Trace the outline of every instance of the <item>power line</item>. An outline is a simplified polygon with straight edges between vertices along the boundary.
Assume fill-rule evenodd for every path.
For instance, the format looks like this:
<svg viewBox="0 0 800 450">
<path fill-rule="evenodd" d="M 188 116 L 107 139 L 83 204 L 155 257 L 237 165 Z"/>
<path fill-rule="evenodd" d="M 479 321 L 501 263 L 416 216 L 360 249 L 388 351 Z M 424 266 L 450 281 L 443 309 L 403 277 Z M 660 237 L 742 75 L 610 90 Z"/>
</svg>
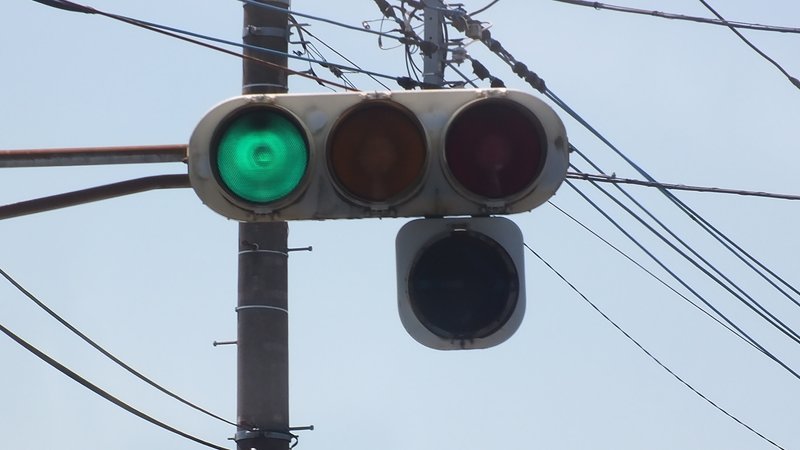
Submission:
<svg viewBox="0 0 800 450">
<path fill-rule="evenodd" d="M 25 341 L 2 325 L 0 325 L 0 330 L 9 337 L 37 357 L 62 373 L 96 394 L 126 411 L 142 419 L 163 429 L 210 448 L 218 450 L 229 450 L 224 447 L 213 444 L 196 437 L 164 423 L 131 406 L 95 385 Z"/>
<path fill-rule="evenodd" d="M 752 427 L 733 415 L 706 396 L 678 375 L 655 356 L 615 322 L 573 284 L 565 278 L 562 274 L 543 258 L 527 244 L 523 245 L 575 292 L 609 323 L 635 345 L 651 359 L 663 369 L 698 396 L 722 413 L 775 447 L 784 450 L 782 447 L 756 430 Z"/>
<path fill-rule="evenodd" d="M 279 68 L 291 74 L 314 80 L 321 84 L 332 86 L 351 91 L 357 90 L 350 86 L 324 79 L 308 73 L 295 70 L 251 56 L 238 53 L 188 37 L 190 36 L 241 48 L 246 48 L 269 54 L 275 54 L 320 65 L 324 67 L 335 66 L 342 69 L 392 80 L 405 89 L 411 89 L 426 85 L 407 77 L 397 77 L 338 64 L 298 56 L 261 47 L 248 45 L 217 38 L 185 30 L 106 12 L 65 0 L 32 0 L 53 7 L 70 11 L 99 15 L 182 40 L 217 51 L 271 67 Z M 265 4 L 256 3 L 261 6 Z"/>
<path fill-rule="evenodd" d="M 402 39 L 393 34 L 381 31 L 377 31 L 361 27 L 351 25 L 341 22 L 326 18 L 299 12 L 295 10 L 285 8 L 266 3 L 262 3 L 251 0 L 236 0 L 248 5 L 277 12 L 285 13 L 334 25 L 343 28 L 351 30 L 393 39 L 398 40 Z"/>
<path fill-rule="evenodd" d="M 32 0 L 35 2 L 59 9 L 88 14 L 96 14 L 142 28 L 162 34 L 223 53 L 270 67 L 279 68 L 291 74 L 315 80 L 315 81 L 344 89 L 350 89 L 349 87 L 332 81 L 322 79 L 318 77 L 302 72 L 298 71 L 267 61 L 247 55 L 234 52 L 227 49 L 194 39 L 166 30 L 136 19 L 120 15 L 109 13 L 90 7 L 82 5 L 66 0 Z"/>
<path fill-rule="evenodd" d="M 665 183 L 625 178 L 621 178 L 614 175 L 596 174 L 590 174 L 582 172 L 568 172 L 566 176 L 572 179 L 588 180 L 605 183 L 637 185 L 662 189 L 690 191 L 708 193 L 731 194 L 746 196 L 791 200 L 800 200 L 800 195 L 774 193 L 733 189 L 676 184 Z"/>
<path fill-rule="evenodd" d="M 658 282 L 683 299 L 696 309 L 714 321 L 740 339 L 757 350 L 761 351 L 759 348 L 717 317 L 707 311 L 661 278 L 650 270 L 645 267 L 626 253 L 573 216 L 561 208 L 551 201 L 548 201 L 549 204 L 568 218 L 578 225 L 625 258 Z"/>
<path fill-rule="evenodd" d="M 376 0 L 379 8 L 386 18 L 393 20 L 400 26 L 396 31 L 403 36 L 398 36 L 394 34 L 381 31 L 376 31 L 369 28 L 353 26 L 345 23 L 322 17 L 299 12 L 278 6 L 249 0 L 237 0 L 237 1 L 260 8 L 294 15 L 323 22 L 343 28 L 389 38 L 393 39 L 407 46 L 414 46 L 420 48 L 425 55 L 437 51 L 437 45 L 424 39 L 418 35 L 410 24 L 410 19 L 400 19 L 394 13 L 394 8 L 384 0 Z M 406 80 L 401 81 L 395 77 L 388 77 L 397 81 L 401 86 L 408 90 L 409 85 L 416 87 L 426 86 L 422 83 L 413 83 L 410 77 Z"/>
<path fill-rule="evenodd" d="M 659 188 L 660 191 L 694 221 L 700 225 L 706 232 L 721 244 L 747 266 L 774 288 L 782 294 L 794 304 L 800 307 L 800 302 L 783 289 L 773 280 L 768 277 L 760 270 L 753 265 L 754 263 L 800 296 L 800 292 L 782 278 L 776 274 L 722 233 L 705 219 L 672 194 L 665 189 Z M 570 146 L 571 151 L 580 156 L 596 170 L 604 174 L 602 169 L 577 148 L 573 146 Z M 614 185 L 620 192 L 646 212 L 658 222 L 653 215 L 648 212 L 624 189 L 618 185 Z M 661 225 L 665 230 L 669 231 L 666 226 Z M 742 256 L 745 255 L 751 260 L 749 261 Z M 686 247 L 693 251 L 689 246 L 683 245 Z"/>
<path fill-rule="evenodd" d="M 799 291 L 745 250 L 698 213 L 666 189 L 658 189 L 664 196 L 684 213 L 698 223 L 700 227 L 719 242 L 729 251 L 748 266 L 752 270 L 765 279 L 769 278 L 748 261 L 748 259 L 753 263 L 774 277 L 787 287 L 800 295 Z M 651 175 L 626 155 L 608 139 L 549 89 L 544 94 L 583 126 L 647 180 L 654 183 L 659 183 Z M 595 165 L 595 169 L 602 173 L 604 172 Z M 579 155 L 585 156 L 572 147 Z M 621 191 L 625 192 L 621 187 L 617 186 Z M 776 284 L 770 283 L 776 288 Z M 784 290 L 780 290 L 786 295 Z"/>
<path fill-rule="evenodd" d="M 713 281 L 758 315 L 768 323 L 798 344 L 800 344 L 800 335 L 773 314 L 718 269 L 692 247 L 681 239 L 638 202 L 629 195 L 627 197 L 631 200 L 670 235 L 674 239 L 684 247 L 696 258 L 691 257 L 628 207 L 606 190 L 591 180 L 591 184 L 630 215 L 667 245 Z M 712 271 L 717 274 L 721 279 L 710 272 Z M 700 262 L 709 268 L 703 267 Z"/>
<path fill-rule="evenodd" d="M 800 80 L 799 80 L 788 73 L 782 66 L 753 44 L 738 31 L 735 27 L 730 25 L 717 11 L 704 0 L 698 0 L 721 21 L 726 24 L 731 31 L 735 34 L 753 50 L 773 65 L 783 74 L 785 75 L 794 86 L 800 89 Z"/>
<path fill-rule="evenodd" d="M 362 68 L 350 59 L 327 43 L 323 40 L 312 33 L 306 28 L 295 20 L 294 19 L 295 25 L 298 29 L 298 33 L 304 33 L 316 40 L 321 44 L 349 63 L 353 66 L 361 72 Z M 390 90 L 389 86 L 388 86 L 382 82 L 376 77 L 370 74 L 366 74 L 371 78 L 377 83 L 381 85 L 384 89 Z M 290 18 L 293 19 L 291 15 Z"/>
<path fill-rule="evenodd" d="M 154 28 L 210 41 L 232 46 L 256 51 L 264 54 L 281 56 L 326 67 L 333 67 L 344 70 L 365 74 L 374 77 L 378 77 L 386 79 L 396 80 L 397 77 L 366 70 L 356 67 L 350 67 L 345 65 L 304 57 L 267 48 L 258 46 L 250 45 L 210 36 L 173 27 L 145 21 L 137 19 L 130 19 L 136 22 Z M 345 86 L 326 81 L 314 76 L 308 77 L 314 79 L 322 84 L 328 84 L 349 90 L 357 90 L 350 86 Z M 301 74 L 304 72 L 297 72 L 293 74 Z"/>
<path fill-rule="evenodd" d="M 800 34 L 800 28 L 776 26 L 759 24 L 744 22 L 730 21 L 670 13 L 658 11 L 633 8 L 591 1 L 579 0 L 553 0 L 555 1 L 568 4 L 589 7 L 600 11 L 600 9 L 641 15 L 645 15 L 667 19 L 685 21 L 738 28 L 762 31 Z"/>
<path fill-rule="evenodd" d="M 392 6 L 385 0 L 374 0 L 380 11 L 386 19 L 395 21 L 401 28 L 397 31 L 404 36 L 398 40 L 405 45 L 405 61 L 409 79 L 416 80 L 414 87 L 422 87 L 422 89 L 452 87 L 460 87 L 471 81 L 465 78 L 465 82 L 439 81 L 435 83 L 421 81 L 419 75 L 423 72 L 412 58 L 412 47 L 417 49 L 426 57 L 433 57 L 440 49 L 438 44 L 419 36 L 415 30 L 425 24 L 413 26 L 414 21 L 423 22 L 425 21 L 417 15 L 417 12 L 426 8 L 441 11 L 447 14 L 449 10 L 426 4 L 424 1 L 411 1 L 405 0 L 401 2 L 401 7 Z M 442 23 L 445 42 L 449 42 L 446 25 Z M 410 12 L 405 9 L 406 4 L 413 8 Z M 395 10 L 400 11 L 401 17 L 396 14 Z M 450 51 L 446 46 L 443 51 Z M 459 73 L 463 79 L 463 74 Z"/>
<path fill-rule="evenodd" d="M 685 288 L 747 340 L 753 344 L 760 352 L 782 367 L 800 381 L 800 374 L 794 370 L 751 337 L 747 333 L 734 323 L 726 316 L 670 269 L 641 243 L 637 240 L 605 211 L 601 208 L 584 193 L 568 180 L 564 182 L 569 186 L 597 211 L 607 220 L 636 245 L 656 263 Z"/>
<path fill-rule="evenodd" d="M 448 11 L 453 25 L 468 36 L 479 40 L 491 51 L 510 66 L 513 72 L 534 88 L 541 92 L 607 146 L 640 174 L 649 182 L 655 185 L 660 184 L 647 172 L 627 156 L 550 89 L 546 87 L 544 80 L 520 61 L 516 60 L 502 45 L 499 41 L 493 39 L 490 31 L 482 27 L 480 22 L 471 18 L 460 10 Z M 707 232 L 751 269 L 794 302 L 800 304 L 779 287 L 762 272 L 756 266 L 767 272 L 796 293 L 800 292 L 755 258 L 691 208 L 666 189 L 660 188 L 661 192 L 683 212 L 694 220 Z M 489 72 L 481 65 L 481 78 L 490 76 Z M 626 192 L 617 186 L 624 193 Z"/>
<path fill-rule="evenodd" d="M 168 396 L 194 409 L 229 425 L 237 426 L 237 424 L 196 405 L 165 388 L 125 363 L 105 349 L 64 319 L 25 288 L 6 272 L 0 268 L 0 274 L 7 280 L 18 290 L 49 315 L 100 353 L 136 377 Z"/>
<path fill-rule="evenodd" d="M 483 7 L 468 14 L 471 16 L 473 16 L 481 13 L 484 12 L 499 2 L 499 0 L 494 0 L 490 2 L 490 3 Z"/>
</svg>

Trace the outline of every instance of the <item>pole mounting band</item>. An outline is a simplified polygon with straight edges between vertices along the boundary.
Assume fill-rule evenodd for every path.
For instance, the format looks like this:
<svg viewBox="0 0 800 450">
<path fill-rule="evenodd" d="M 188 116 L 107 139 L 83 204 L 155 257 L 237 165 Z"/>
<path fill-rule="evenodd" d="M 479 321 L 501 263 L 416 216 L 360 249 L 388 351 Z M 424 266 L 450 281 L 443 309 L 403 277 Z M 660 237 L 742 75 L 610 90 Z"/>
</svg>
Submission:
<svg viewBox="0 0 800 450">
<path fill-rule="evenodd" d="M 269 37 L 282 38 L 287 39 L 289 35 L 288 30 L 284 28 L 276 27 L 259 27 L 252 25 L 246 25 L 243 29 L 242 37 L 254 36 L 265 37 Z"/>
<path fill-rule="evenodd" d="M 290 442 L 297 437 L 296 436 L 288 432 L 260 430 L 243 430 L 236 432 L 234 439 L 237 443 L 244 440 L 268 439 L 279 440 Z"/>
<path fill-rule="evenodd" d="M 251 253 L 276 254 L 275 255 L 285 256 L 288 257 L 288 251 L 285 252 L 276 250 L 266 250 L 256 249 L 252 249 L 250 250 L 243 250 L 239 251 L 239 255 Z"/>
<path fill-rule="evenodd" d="M 246 305 L 242 306 L 239 306 L 234 309 L 237 313 L 243 310 L 258 309 L 274 310 L 283 312 L 289 314 L 287 309 L 274 306 L 264 305 Z"/>
</svg>

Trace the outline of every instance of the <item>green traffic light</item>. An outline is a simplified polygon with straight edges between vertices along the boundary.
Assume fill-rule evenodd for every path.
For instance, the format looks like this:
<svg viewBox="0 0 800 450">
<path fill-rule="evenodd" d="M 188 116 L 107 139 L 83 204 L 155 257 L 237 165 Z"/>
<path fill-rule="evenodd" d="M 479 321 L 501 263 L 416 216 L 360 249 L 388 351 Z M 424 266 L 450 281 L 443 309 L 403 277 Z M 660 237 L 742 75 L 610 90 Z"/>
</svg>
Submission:
<svg viewBox="0 0 800 450">
<path fill-rule="evenodd" d="M 275 110 L 253 109 L 239 115 L 230 121 L 218 140 L 216 160 L 218 172 L 223 183 L 231 193 L 245 200 L 255 203 L 269 203 L 282 199 L 296 189 L 305 174 L 308 163 L 308 147 L 302 130 L 283 114 Z"/>
</svg>

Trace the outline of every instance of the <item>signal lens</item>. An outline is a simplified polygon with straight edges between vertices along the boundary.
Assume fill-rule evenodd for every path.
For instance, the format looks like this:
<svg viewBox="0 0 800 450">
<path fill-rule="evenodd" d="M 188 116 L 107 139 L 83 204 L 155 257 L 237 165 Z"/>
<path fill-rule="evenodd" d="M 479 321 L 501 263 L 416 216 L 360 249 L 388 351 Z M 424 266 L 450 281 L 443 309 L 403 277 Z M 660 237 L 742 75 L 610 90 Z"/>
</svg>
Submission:
<svg viewBox="0 0 800 450">
<path fill-rule="evenodd" d="M 217 172 L 223 183 L 232 194 L 250 202 L 263 204 L 282 199 L 296 189 L 307 170 L 309 153 L 305 135 L 298 125 L 281 112 L 270 109 L 249 109 L 231 119 L 218 139 L 216 149 Z"/>
<path fill-rule="evenodd" d="M 516 104 L 498 99 L 489 99 L 470 104 L 454 118 L 447 131 L 445 142 L 445 156 L 448 168 L 458 184 L 473 194 L 487 199 L 505 199 L 521 193 L 537 179 L 543 169 L 545 141 L 541 125 L 531 112 Z"/>
<path fill-rule="evenodd" d="M 512 259 L 501 245 L 486 235 L 469 231 L 456 231 L 422 249 L 419 253 L 409 275 L 409 297 L 411 306 L 418 320 L 433 333 L 446 339 L 467 339 L 484 338 L 496 332 L 509 320 L 515 309 L 519 296 L 519 277 Z"/>
<path fill-rule="evenodd" d="M 426 141 L 422 129 L 412 114 L 389 102 L 377 101 L 359 105 L 344 116 L 338 123 L 333 131 L 329 145 L 329 162 L 331 171 L 339 185 L 347 194 L 364 203 L 386 203 L 395 200 L 413 189 L 422 178 L 426 159 Z"/>
</svg>

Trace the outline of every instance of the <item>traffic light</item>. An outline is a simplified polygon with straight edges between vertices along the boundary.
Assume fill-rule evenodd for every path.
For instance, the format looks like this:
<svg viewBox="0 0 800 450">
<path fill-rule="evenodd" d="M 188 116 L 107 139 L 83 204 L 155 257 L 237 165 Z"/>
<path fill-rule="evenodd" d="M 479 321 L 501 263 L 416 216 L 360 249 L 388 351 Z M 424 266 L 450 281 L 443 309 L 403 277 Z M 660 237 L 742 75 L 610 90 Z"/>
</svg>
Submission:
<svg viewBox="0 0 800 450">
<path fill-rule="evenodd" d="M 532 210 L 552 196 L 564 179 L 568 165 L 568 143 L 563 123 L 552 109 L 536 97 L 517 91 L 502 89 L 469 89 L 363 93 L 247 95 L 230 99 L 214 107 L 198 124 L 189 143 L 189 172 L 192 185 L 203 202 L 223 216 L 240 221 L 311 220 L 381 217 L 425 217 L 406 224 L 396 236 L 398 307 L 404 328 L 419 342 L 434 349 L 472 349 L 492 347 L 508 339 L 521 324 L 525 308 L 523 236 L 514 222 L 495 216 Z"/>
<path fill-rule="evenodd" d="M 247 95 L 233 98 L 214 107 L 198 124 L 191 137 L 189 147 L 189 172 L 192 185 L 202 201 L 221 215 L 240 221 L 259 221 L 389 217 L 485 216 L 529 211 L 547 200 L 563 181 L 568 163 L 568 145 L 564 126 L 553 110 L 538 98 L 522 92 L 504 89 L 466 90 L 468 89 L 361 93 Z"/>
<path fill-rule="evenodd" d="M 443 350 L 474 349 L 486 348 L 502 343 L 516 331 L 522 320 L 525 308 L 525 289 L 523 239 L 519 228 L 510 220 L 500 217 L 420 219 L 408 223 L 400 229 L 396 241 L 398 308 L 402 323 L 409 334 L 420 343 L 431 348 Z"/>
</svg>

